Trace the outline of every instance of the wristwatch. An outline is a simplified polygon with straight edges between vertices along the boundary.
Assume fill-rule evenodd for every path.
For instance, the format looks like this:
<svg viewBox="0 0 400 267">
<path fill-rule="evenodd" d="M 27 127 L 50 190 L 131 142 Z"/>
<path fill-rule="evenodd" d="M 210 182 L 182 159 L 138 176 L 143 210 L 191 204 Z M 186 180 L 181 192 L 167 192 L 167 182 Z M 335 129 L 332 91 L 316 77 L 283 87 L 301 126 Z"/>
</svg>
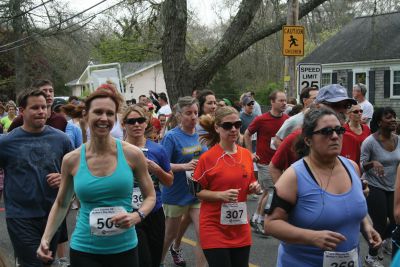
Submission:
<svg viewBox="0 0 400 267">
<path fill-rule="evenodd" d="M 144 214 L 145 213 L 139 210 L 135 211 L 138 213 L 140 218 L 141 218 L 141 222 L 142 221 L 146 218 L 146 215 Z"/>
</svg>

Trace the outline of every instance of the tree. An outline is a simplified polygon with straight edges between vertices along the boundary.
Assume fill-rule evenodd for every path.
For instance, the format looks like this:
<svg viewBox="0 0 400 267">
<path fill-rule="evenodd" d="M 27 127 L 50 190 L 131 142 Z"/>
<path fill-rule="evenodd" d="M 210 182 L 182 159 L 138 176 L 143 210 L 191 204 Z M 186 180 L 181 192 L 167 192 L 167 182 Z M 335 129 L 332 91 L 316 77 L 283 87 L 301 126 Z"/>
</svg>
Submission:
<svg viewBox="0 0 400 267">
<path fill-rule="evenodd" d="M 264 26 L 260 27 L 252 22 L 261 4 L 262 0 L 242 0 L 237 13 L 221 38 L 206 54 L 194 63 L 189 62 L 186 56 L 187 7 L 187 0 L 165 0 L 162 5 L 161 12 L 161 19 L 163 27 L 162 44 L 162 55 L 164 76 L 169 97 L 174 103 L 179 96 L 188 95 L 194 88 L 199 89 L 204 88 L 211 80 L 218 70 L 255 43 L 272 34 L 280 31 L 286 20 L 285 15 L 274 22 L 269 23 Z M 327 0 L 310 0 L 300 6 L 299 17 L 300 19 Z"/>
</svg>

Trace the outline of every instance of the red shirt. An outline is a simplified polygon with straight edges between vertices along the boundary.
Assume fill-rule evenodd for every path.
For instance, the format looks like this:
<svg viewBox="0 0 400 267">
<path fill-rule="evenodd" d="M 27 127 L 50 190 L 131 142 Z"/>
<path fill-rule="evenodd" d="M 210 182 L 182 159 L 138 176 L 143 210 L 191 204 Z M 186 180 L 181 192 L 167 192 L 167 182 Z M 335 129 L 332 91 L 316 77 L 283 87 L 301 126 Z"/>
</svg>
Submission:
<svg viewBox="0 0 400 267">
<path fill-rule="evenodd" d="M 247 149 L 237 146 L 237 154 L 221 156 L 225 153 L 218 143 L 201 156 L 194 172 L 193 178 L 201 184 L 202 188 L 213 191 L 225 191 L 229 189 L 240 189 L 238 198 L 238 202 L 247 202 L 247 197 L 249 184 L 255 181 L 253 165 L 251 154 Z M 200 209 L 199 230 L 200 242 L 202 249 L 221 248 L 234 248 L 252 245 L 251 230 L 247 219 L 247 224 L 233 225 L 224 225 L 220 223 L 221 211 L 221 206 L 222 202 L 214 202 L 202 201 Z"/>
<path fill-rule="evenodd" d="M 295 143 L 298 139 L 302 132 L 302 129 L 298 129 L 285 138 L 277 150 L 271 161 L 275 167 L 283 171 L 287 169 L 290 165 L 299 159 L 294 149 Z M 354 161 L 359 165 L 360 157 L 360 143 L 351 133 L 345 132 L 343 136 L 342 143 L 342 149 L 340 155 L 345 157 Z"/>
<path fill-rule="evenodd" d="M 274 137 L 286 119 L 290 117 L 286 114 L 284 114 L 280 117 L 276 117 L 272 116 L 270 112 L 268 112 L 256 117 L 250 124 L 248 128 L 250 134 L 257 133 L 256 154 L 261 158 L 258 163 L 265 164 L 269 164 L 276 150 L 271 149 L 270 146 L 271 138 Z"/>
<path fill-rule="evenodd" d="M 52 112 L 50 117 L 46 120 L 46 125 L 48 125 L 52 127 L 60 130 L 64 132 L 67 124 L 67 120 L 61 115 L 54 112 Z M 23 117 L 21 114 L 14 119 L 9 128 L 8 131 L 9 132 L 15 128 L 19 127 L 23 125 Z"/>
<path fill-rule="evenodd" d="M 348 133 L 354 136 L 358 141 L 360 145 L 361 145 L 364 140 L 371 134 L 370 128 L 366 125 L 365 124 L 361 124 L 362 129 L 362 133 L 359 135 L 352 131 L 348 123 L 344 125 L 344 127 Z"/>
</svg>

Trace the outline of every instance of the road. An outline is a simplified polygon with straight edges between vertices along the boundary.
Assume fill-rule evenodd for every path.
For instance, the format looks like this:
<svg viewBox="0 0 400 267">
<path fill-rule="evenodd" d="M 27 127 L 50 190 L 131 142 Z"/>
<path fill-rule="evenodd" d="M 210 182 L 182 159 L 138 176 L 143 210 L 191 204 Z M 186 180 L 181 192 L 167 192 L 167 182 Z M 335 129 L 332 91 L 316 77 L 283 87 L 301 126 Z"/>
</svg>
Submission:
<svg viewBox="0 0 400 267">
<path fill-rule="evenodd" d="M 276 264 L 277 249 L 279 244 L 279 241 L 271 237 L 265 237 L 255 233 L 253 233 L 253 244 L 251 249 L 250 262 L 249 267 L 266 267 L 275 266 Z M 4 208 L 4 204 L 0 201 L 0 251 L 5 255 L 6 255 L 10 263 L 14 263 L 13 251 L 9 239 L 6 228 Z M 184 257 L 187 262 L 187 266 L 194 266 L 193 247 L 196 244 L 193 229 L 191 226 L 187 232 L 183 240 L 182 245 Z M 68 227 L 72 232 L 74 225 L 74 219 L 76 215 L 76 211 L 71 211 L 68 216 Z M 257 201 L 250 197 L 248 203 L 248 210 L 252 213 L 255 209 Z M 361 247 L 361 253 L 362 257 L 365 257 L 367 250 L 366 242 L 362 238 Z M 171 257 L 167 255 L 165 263 L 165 266 L 170 267 L 175 266 L 172 261 Z M 390 256 L 386 255 L 383 263 L 386 267 L 390 265 Z"/>
</svg>

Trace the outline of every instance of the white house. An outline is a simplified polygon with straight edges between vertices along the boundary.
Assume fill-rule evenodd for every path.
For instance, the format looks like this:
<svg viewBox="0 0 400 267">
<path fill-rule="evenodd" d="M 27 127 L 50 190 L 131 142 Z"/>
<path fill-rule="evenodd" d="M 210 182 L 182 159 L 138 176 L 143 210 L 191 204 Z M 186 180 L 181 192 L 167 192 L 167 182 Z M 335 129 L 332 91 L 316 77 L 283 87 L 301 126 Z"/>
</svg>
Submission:
<svg viewBox="0 0 400 267">
<path fill-rule="evenodd" d="M 107 80 L 111 80 L 116 84 L 118 89 L 127 101 L 133 98 L 138 99 L 140 95 L 144 95 L 149 96 L 150 89 L 156 93 L 166 92 L 166 87 L 163 73 L 161 60 L 157 61 L 139 62 L 116 63 L 112 63 L 96 65 L 89 65 L 84 71 L 78 79 L 69 82 L 64 85 L 71 88 L 71 94 L 77 96 L 82 96 L 85 90 L 91 92 L 99 85 Z"/>
</svg>

